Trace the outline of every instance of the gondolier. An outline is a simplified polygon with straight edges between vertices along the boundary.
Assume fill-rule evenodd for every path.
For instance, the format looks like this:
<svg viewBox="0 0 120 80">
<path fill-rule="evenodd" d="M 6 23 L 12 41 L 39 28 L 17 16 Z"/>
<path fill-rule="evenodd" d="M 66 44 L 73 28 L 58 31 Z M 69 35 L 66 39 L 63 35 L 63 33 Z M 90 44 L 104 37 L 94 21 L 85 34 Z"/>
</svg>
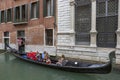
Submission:
<svg viewBox="0 0 120 80">
<path fill-rule="evenodd" d="M 25 42 L 24 42 L 23 38 L 18 38 L 17 41 L 18 45 L 18 49 L 21 54 L 24 50 L 24 46 Z"/>
</svg>

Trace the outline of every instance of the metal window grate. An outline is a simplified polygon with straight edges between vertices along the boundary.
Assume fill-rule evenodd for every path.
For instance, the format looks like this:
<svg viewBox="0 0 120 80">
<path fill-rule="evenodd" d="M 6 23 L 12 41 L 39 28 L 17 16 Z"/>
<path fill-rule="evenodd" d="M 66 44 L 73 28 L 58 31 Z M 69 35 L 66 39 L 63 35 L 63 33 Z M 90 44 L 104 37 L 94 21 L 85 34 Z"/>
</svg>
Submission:
<svg viewBox="0 0 120 80">
<path fill-rule="evenodd" d="M 98 32 L 97 39 L 97 46 L 100 47 L 115 47 L 116 45 L 116 35 L 115 31 L 117 30 L 118 22 L 118 17 L 117 13 L 118 15 L 118 9 L 117 11 L 118 7 L 118 0 L 105 0 L 105 2 L 97 2 L 97 10 L 98 8 L 97 13 L 97 20 L 96 24 L 97 28 L 96 26 Z M 104 12 L 105 15 L 100 14 L 102 13 L 101 8 L 104 8 L 105 11 Z M 104 5 L 100 6 L 101 4 L 105 4 Z"/>
<path fill-rule="evenodd" d="M 109 0 L 108 3 L 108 15 L 116 15 L 118 10 L 118 0 Z"/>
<path fill-rule="evenodd" d="M 80 44 L 84 45 L 88 45 L 90 42 L 90 36 L 91 22 L 91 6 L 89 3 L 88 5 L 76 6 L 75 9 L 75 29 L 76 33 L 75 37 L 76 41 L 75 41 L 77 45 L 82 45 Z M 81 4 L 86 1 L 90 1 L 88 0 L 78 0 L 76 1 L 81 1 Z"/>
<path fill-rule="evenodd" d="M 77 6 L 81 6 L 88 5 L 91 3 L 91 0 L 75 0 L 75 1 L 77 5 Z"/>
<path fill-rule="evenodd" d="M 101 3 L 97 4 L 97 17 L 101 17 L 105 16 L 105 2 L 99 2 Z"/>
</svg>

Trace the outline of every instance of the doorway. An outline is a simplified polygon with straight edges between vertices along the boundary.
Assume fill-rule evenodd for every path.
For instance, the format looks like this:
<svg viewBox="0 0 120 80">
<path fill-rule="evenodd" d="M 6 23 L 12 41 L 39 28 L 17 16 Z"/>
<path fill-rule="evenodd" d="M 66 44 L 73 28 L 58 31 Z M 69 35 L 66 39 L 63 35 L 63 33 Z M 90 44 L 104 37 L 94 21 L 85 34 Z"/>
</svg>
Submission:
<svg viewBox="0 0 120 80">
<path fill-rule="evenodd" d="M 7 47 L 6 45 L 9 45 L 10 41 L 9 42 L 10 38 L 9 40 L 10 36 L 9 38 L 9 32 L 8 31 L 4 32 L 4 48 L 6 51 Z"/>
<path fill-rule="evenodd" d="M 17 39 L 18 49 L 20 53 L 24 53 L 25 51 L 25 31 L 24 30 L 20 30 L 18 31 L 17 32 Z"/>
</svg>

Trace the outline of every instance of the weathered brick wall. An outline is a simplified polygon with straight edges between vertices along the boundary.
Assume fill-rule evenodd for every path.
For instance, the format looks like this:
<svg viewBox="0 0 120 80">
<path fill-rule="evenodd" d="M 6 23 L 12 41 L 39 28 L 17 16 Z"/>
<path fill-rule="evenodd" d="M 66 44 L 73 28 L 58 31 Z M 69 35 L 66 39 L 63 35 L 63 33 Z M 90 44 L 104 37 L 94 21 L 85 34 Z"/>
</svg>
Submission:
<svg viewBox="0 0 120 80">
<path fill-rule="evenodd" d="M 26 44 L 35 45 L 39 45 L 37 44 L 41 45 L 44 45 L 44 26 L 40 25 L 32 27 L 26 29 Z"/>
<path fill-rule="evenodd" d="M 43 0 L 40 0 L 40 9 L 39 7 L 40 11 L 40 15 L 39 13 L 40 18 L 38 19 L 32 19 L 31 21 L 29 14 L 28 15 L 29 18 L 28 23 L 27 25 L 13 25 L 13 23 L 4 23 L 0 24 L 0 31 L 2 32 L 9 31 L 11 34 L 11 43 L 16 43 L 17 33 L 16 35 L 17 30 L 25 30 L 26 38 L 29 38 L 26 40 L 31 39 L 28 43 L 31 44 L 38 44 L 43 45 L 44 43 L 44 30 L 45 28 L 49 28 L 53 29 L 54 27 L 54 17 L 50 17 L 44 18 L 43 15 Z M 31 12 L 29 11 L 30 7 L 29 9 L 29 4 L 32 2 L 39 1 L 37 0 L 5 0 L 1 2 L 0 5 L 0 9 L 3 10 L 13 7 L 18 6 L 23 4 L 27 4 L 28 2 L 28 12 Z"/>
<path fill-rule="evenodd" d="M 30 11 L 29 4 L 33 2 L 38 1 L 38 0 L 2 0 L 0 3 L 0 10 L 5 10 L 9 8 L 14 8 L 12 7 L 18 6 L 24 4 L 28 4 L 28 24 L 24 25 L 14 25 L 13 22 L 9 23 L 1 23 L 0 26 L 0 49 L 2 44 L 3 45 L 4 43 L 2 41 L 3 36 L 2 35 L 5 31 L 9 31 L 10 33 L 10 45 L 13 45 L 14 48 L 16 44 L 17 47 L 17 31 L 20 30 L 24 30 L 25 32 L 26 50 L 28 46 L 29 47 L 31 47 L 29 48 L 33 50 L 33 51 L 38 49 L 43 50 L 44 50 L 44 45 L 45 47 L 44 41 L 45 35 L 44 37 L 45 29 L 49 28 L 50 29 L 57 30 L 55 29 L 54 28 L 54 24 L 55 20 L 54 17 L 43 17 L 43 0 L 39 0 L 40 4 L 39 9 L 40 13 L 39 11 L 39 18 L 37 19 L 30 19 L 30 13 L 29 13 Z M 53 47 L 54 52 L 55 52 L 55 48 Z M 36 45 L 40 45 L 36 47 L 35 47 Z M 51 48 L 51 53 L 53 52 Z M 48 50 L 49 52 L 49 49 Z"/>
<path fill-rule="evenodd" d="M 16 31 L 11 31 L 10 34 L 10 43 L 12 44 L 16 44 L 16 43 L 17 35 L 16 37 L 17 33 Z"/>
</svg>

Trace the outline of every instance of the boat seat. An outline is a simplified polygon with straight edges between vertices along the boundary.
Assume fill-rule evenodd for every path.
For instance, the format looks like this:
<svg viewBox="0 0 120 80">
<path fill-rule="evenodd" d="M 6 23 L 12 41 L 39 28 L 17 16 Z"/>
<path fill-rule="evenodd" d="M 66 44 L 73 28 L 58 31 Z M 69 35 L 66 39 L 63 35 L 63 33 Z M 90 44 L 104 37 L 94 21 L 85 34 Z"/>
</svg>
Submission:
<svg viewBox="0 0 120 80">
<path fill-rule="evenodd" d="M 66 66 L 66 65 L 68 61 L 69 60 L 63 60 L 62 65 L 62 66 Z"/>
<path fill-rule="evenodd" d="M 66 66 L 70 66 L 79 67 L 79 62 L 69 61 L 64 65 Z"/>
</svg>

